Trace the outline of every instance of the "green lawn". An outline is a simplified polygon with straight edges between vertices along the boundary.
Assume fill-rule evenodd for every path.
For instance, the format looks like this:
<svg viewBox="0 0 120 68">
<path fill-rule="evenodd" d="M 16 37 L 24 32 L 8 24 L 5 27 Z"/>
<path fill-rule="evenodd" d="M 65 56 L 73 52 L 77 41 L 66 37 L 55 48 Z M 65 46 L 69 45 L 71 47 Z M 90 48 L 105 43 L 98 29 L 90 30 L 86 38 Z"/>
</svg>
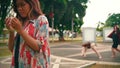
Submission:
<svg viewBox="0 0 120 68">
<path fill-rule="evenodd" d="M 120 65 L 108 65 L 100 64 L 96 64 L 91 66 L 85 67 L 88 68 L 120 68 Z"/>
<path fill-rule="evenodd" d="M 11 53 L 8 49 L 8 47 L 4 46 L 2 48 L 0 43 L 0 57 L 8 56 L 12 54 Z"/>
</svg>

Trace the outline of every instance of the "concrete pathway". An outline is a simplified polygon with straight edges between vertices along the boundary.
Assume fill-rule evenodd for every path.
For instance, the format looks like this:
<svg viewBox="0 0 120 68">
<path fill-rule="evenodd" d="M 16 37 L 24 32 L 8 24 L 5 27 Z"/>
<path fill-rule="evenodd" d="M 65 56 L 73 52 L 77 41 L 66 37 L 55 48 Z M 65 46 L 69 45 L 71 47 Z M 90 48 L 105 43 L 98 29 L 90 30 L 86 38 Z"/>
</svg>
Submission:
<svg viewBox="0 0 120 68">
<path fill-rule="evenodd" d="M 117 53 L 116 58 L 111 58 L 111 43 L 97 43 L 98 45 L 97 44 L 97 49 L 101 54 L 103 57 L 104 58 L 100 60 L 92 50 L 90 48 L 87 52 L 87 56 L 86 57 L 82 57 L 80 56 L 81 48 L 81 44 L 79 43 L 72 43 L 68 42 L 70 43 L 63 43 L 51 44 L 51 68 L 83 68 L 90 65 L 97 64 L 105 64 L 116 65 L 120 65 L 120 53 Z M 11 56 L 7 57 L 4 57 L 0 58 L 0 68 L 9 68 L 10 66 L 10 64 Z M 120 46 L 119 47 L 120 49 Z"/>
</svg>

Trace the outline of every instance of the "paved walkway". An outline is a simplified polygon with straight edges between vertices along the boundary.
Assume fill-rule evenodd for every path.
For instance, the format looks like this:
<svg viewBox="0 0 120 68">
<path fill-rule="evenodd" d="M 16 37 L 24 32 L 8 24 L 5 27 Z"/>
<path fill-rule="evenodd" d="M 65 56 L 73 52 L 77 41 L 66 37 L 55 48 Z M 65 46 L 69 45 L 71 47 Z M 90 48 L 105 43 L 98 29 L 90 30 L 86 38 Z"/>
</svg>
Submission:
<svg viewBox="0 0 120 68">
<path fill-rule="evenodd" d="M 73 68 L 77 68 L 77 67 L 80 68 L 93 64 L 97 63 L 98 64 L 105 64 L 116 65 L 120 65 L 120 53 L 117 53 L 116 58 L 111 58 L 111 47 L 112 43 L 97 43 L 97 48 L 98 52 L 100 52 L 103 57 L 103 59 L 98 59 L 98 58 L 94 52 L 90 49 L 87 51 L 87 57 L 82 57 L 80 56 L 81 48 L 81 44 L 79 43 L 73 44 L 75 43 L 64 43 L 56 45 L 55 45 L 51 47 L 52 50 L 51 51 L 54 56 L 58 57 L 59 55 L 60 58 L 64 58 L 62 57 L 67 58 L 68 58 L 72 60 L 74 60 L 74 62 L 72 62 L 73 64 L 73 67 L 72 66 L 72 65 L 72 64 L 68 64 L 71 65 L 70 67 Z M 80 66 L 75 65 L 74 63 L 78 62 L 76 61 L 77 59 L 80 63 L 84 63 L 82 65 L 78 64 Z M 64 68 L 62 67 L 61 66 L 61 65 L 68 66 L 65 64 L 59 64 L 59 67 L 57 68 L 61 67 L 59 68 Z M 64 61 L 59 62 L 62 63 L 64 63 Z M 119 47 L 120 49 L 120 46 Z"/>
<path fill-rule="evenodd" d="M 97 44 L 97 49 L 101 54 L 103 57 L 104 58 L 100 60 L 92 50 L 90 48 L 87 52 L 87 56 L 86 57 L 82 57 L 80 56 L 81 48 L 81 44 L 79 43 L 70 43 L 72 42 L 66 43 L 64 43 L 60 42 L 62 43 L 51 44 L 51 68 L 81 68 L 94 64 L 105 64 L 116 65 L 120 65 L 120 53 L 117 53 L 116 58 L 111 58 L 111 45 L 113 44 L 109 43 L 97 43 L 98 45 Z M 0 58 L 0 68 L 9 68 L 10 64 L 11 57 L 3 57 L 5 58 Z M 120 46 L 119 47 L 120 49 Z"/>
</svg>

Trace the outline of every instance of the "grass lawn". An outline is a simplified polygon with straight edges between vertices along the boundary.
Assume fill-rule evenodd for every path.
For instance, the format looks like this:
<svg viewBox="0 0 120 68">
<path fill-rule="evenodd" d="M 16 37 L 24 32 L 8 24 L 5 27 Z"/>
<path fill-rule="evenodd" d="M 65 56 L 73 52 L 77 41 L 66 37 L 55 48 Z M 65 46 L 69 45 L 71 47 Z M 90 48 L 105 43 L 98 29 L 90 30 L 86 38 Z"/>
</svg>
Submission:
<svg viewBox="0 0 120 68">
<path fill-rule="evenodd" d="M 8 56 L 11 55 L 11 52 L 9 51 L 7 46 L 3 46 L 2 48 L 0 43 L 0 57 Z"/>
<path fill-rule="evenodd" d="M 96 64 L 88 67 L 85 68 L 120 68 L 120 65 L 108 65 L 100 64 Z"/>
</svg>

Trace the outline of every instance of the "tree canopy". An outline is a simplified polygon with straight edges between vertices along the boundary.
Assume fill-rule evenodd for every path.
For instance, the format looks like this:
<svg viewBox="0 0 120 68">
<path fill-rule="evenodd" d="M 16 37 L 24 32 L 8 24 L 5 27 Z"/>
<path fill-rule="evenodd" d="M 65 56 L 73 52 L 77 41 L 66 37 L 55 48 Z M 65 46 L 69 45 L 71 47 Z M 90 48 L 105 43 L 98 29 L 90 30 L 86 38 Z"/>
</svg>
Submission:
<svg viewBox="0 0 120 68">
<path fill-rule="evenodd" d="M 105 26 L 109 26 L 112 27 L 116 24 L 120 25 L 120 13 L 117 14 L 113 13 L 115 14 L 110 14 L 107 20 L 106 21 Z"/>
<path fill-rule="evenodd" d="M 88 0 L 50 0 L 52 1 L 47 0 L 43 0 L 42 2 L 43 10 L 48 17 L 49 18 L 50 26 L 52 26 L 52 24 L 50 20 L 51 20 L 50 13 L 53 13 L 54 15 L 54 28 L 56 29 L 60 29 L 61 27 L 67 30 L 71 30 L 71 26 L 72 18 L 75 20 L 73 20 L 74 22 L 74 26 L 79 26 L 77 25 L 81 26 L 83 23 L 83 18 L 85 15 L 85 11 L 87 7 L 86 4 Z M 78 14 L 78 17 L 76 17 L 76 14 Z M 61 25 L 63 26 L 60 26 Z"/>
<path fill-rule="evenodd" d="M 2 33 L 3 29 L 5 26 L 4 25 L 4 21 L 10 9 L 9 8 L 11 4 L 11 0 L 0 0 L 0 35 Z"/>
<path fill-rule="evenodd" d="M 87 0 L 50 0 L 52 1 L 46 0 L 42 0 L 41 3 L 43 7 L 42 8 L 44 12 L 47 16 L 49 20 L 50 26 L 51 28 L 52 26 L 52 20 L 53 20 L 50 15 L 51 15 L 51 12 L 54 16 L 53 15 L 54 21 L 54 29 L 58 29 L 60 33 L 60 35 L 59 33 L 60 37 L 63 37 L 63 30 L 72 30 L 72 23 L 73 21 L 73 25 L 74 29 L 73 29 L 75 32 L 80 31 L 80 28 L 83 23 L 83 17 L 85 16 L 87 5 L 85 4 L 89 1 Z"/>
<path fill-rule="evenodd" d="M 52 22 L 54 17 L 54 28 L 59 30 L 60 31 L 67 30 L 71 30 L 72 24 L 71 22 L 73 21 L 74 25 L 74 31 L 78 31 L 78 30 L 81 26 L 83 23 L 83 17 L 85 16 L 86 8 L 87 8 L 86 3 L 89 1 L 87 0 L 40 0 L 41 6 L 42 9 L 45 14 L 48 18 L 50 25 L 51 28 L 52 26 Z M 9 12 L 11 4 L 11 1 L 13 0 L 0 0 L 0 24 L 1 22 L 0 27 L 0 32 L 2 31 L 5 26 L 4 25 L 4 21 L 6 17 Z M 77 17 L 76 15 L 77 13 Z"/>
</svg>

